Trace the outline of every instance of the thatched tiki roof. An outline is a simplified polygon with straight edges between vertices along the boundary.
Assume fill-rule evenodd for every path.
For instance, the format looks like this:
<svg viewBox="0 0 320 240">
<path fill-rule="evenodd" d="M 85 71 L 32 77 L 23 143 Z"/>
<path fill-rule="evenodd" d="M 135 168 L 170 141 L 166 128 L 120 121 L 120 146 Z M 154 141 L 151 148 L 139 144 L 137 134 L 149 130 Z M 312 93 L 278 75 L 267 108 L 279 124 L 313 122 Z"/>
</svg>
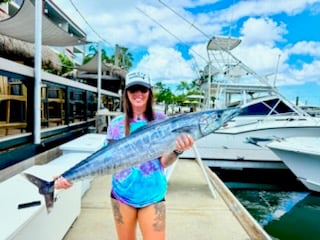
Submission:
<svg viewBox="0 0 320 240">
<path fill-rule="evenodd" d="M 24 63 L 25 65 L 34 66 L 34 57 L 35 53 L 34 48 L 34 44 L 26 42 L 5 36 L 0 34 L 0 56 L 4 58 Z M 61 68 L 61 62 L 57 54 L 53 50 L 46 46 L 42 46 L 42 67 L 47 70 L 48 68 L 59 71 Z M 9 17 L 4 12 L 0 11 L 0 21 Z"/>
<path fill-rule="evenodd" d="M 34 62 L 34 44 L 29 43 L 1 35 L 0 36 L 0 56 L 4 58 L 16 61 L 21 61 L 26 65 L 33 66 Z M 46 69 L 50 68 L 59 71 L 61 67 L 61 63 L 59 58 L 57 54 L 53 50 L 48 47 L 42 46 L 42 68 Z"/>
</svg>

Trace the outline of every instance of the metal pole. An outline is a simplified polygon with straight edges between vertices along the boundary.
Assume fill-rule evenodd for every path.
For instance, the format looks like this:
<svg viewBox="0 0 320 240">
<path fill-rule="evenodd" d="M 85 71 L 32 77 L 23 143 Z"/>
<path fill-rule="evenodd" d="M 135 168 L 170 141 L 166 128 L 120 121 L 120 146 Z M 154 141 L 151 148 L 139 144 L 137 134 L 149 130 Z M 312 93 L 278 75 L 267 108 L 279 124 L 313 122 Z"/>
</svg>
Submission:
<svg viewBox="0 0 320 240">
<path fill-rule="evenodd" d="M 119 52 L 120 49 L 118 44 L 116 44 L 115 47 L 115 57 L 114 62 L 115 66 L 117 66 L 118 68 L 119 64 L 119 56 L 120 50 Z"/>
<path fill-rule="evenodd" d="M 196 156 L 196 159 L 198 163 L 199 164 L 204 176 L 206 181 L 208 185 L 212 195 L 215 200 L 216 196 L 217 198 L 216 193 L 212 184 L 204 167 L 200 154 L 197 149 L 196 144 L 195 142 L 193 145 L 193 149 Z"/>
<path fill-rule="evenodd" d="M 119 105 L 119 110 L 121 113 L 122 109 L 122 100 L 123 102 L 122 95 L 122 91 L 120 88 L 118 92 L 119 96 L 119 102 L 120 100 Z"/>
<path fill-rule="evenodd" d="M 211 73 L 211 61 L 209 57 L 209 67 L 208 82 L 208 96 L 207 109 L 210 109 L 211 107 L 211 76 L 212 78 Z"/>
<path fill-rule="evenodd" d="M 102 63 L 102 45 L 100 41 L 98 44 L 98 71 L 97 88 L 97 106 L 97 110 L 98 112 L 101 108 L 101 79 Z"/>
<path fill-rule="evenodd" d="M 42 4 L 43 6 L 42 0 L 36 0 L 35 3 L 35 56 L 34 73 L 35 77 L 34 82 L 34 133 L 34 144 L 40 144 L 41 142 L 41 81 L 42 55 L 41 51 L 42 41 Z"/>
</svg>

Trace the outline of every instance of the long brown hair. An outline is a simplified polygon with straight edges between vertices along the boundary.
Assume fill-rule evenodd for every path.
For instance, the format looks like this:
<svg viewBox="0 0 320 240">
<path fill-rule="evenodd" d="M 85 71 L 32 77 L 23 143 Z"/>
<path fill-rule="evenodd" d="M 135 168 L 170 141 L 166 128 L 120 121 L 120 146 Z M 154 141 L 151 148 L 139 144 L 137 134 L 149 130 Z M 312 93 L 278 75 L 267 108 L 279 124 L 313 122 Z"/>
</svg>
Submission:
<svg viewBox="0 0 320 240">
<path fill-rule="evenodd" d="M 130 122 L 133 118 L 133 112 L 132 105 L 129 99 L 127 90 L 124 91 L 123 100 L 124 107 L 125 121 L 125 134 L 126 136 L 129 135 L 130 131 Z M 153 94 L 151 89 L 149 89 L 149 94 L 147 102 L 146 111 L 144 112 L 144 116 L 148 122 L 154 120 L 155 118 L 154 110 L 153 109 L 154 99 Z"/>
</svg>

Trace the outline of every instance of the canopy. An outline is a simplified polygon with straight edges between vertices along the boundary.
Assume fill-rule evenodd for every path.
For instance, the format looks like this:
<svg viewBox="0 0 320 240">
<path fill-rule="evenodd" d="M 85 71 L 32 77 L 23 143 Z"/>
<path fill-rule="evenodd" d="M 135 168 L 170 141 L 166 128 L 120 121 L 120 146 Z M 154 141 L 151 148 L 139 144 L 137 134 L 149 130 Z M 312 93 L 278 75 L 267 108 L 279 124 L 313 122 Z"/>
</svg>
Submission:
<svg viewBox="0 0 320 240">
<path fill-rule="evenodd" d="M 4 20 L 0 21 L 0 34 L 24 41 L 34 43 L 35 31 L 35 8 L 33 3 L 29 0 L 24 0 L 23 4 L 15 15 L 11 17 Z M 69 33 L 59 26 L 54 23 L 43 13 L 42 20 L 42 41 L 43 45 L 56 46 L 69 46 L 85 44 L 86 43 L 85 34 L 81 37 L 74 36 L 76 34 Z"/>
<path fill-rule="evenodd" d="M 228 37 L 217 37 L 213 36 L 209 41 L 207 45 L 207 49 L 210 50 L 218 50 L 229 51 L 233 49 L 238 46 L 241 42 L 241 39 L 234 38 Z"/>
<path fill-rule="evenodd" d="M 102 62 L 101 67 L 102 72 L 109 72 L 109 75 L 111 75 L 115 74 L 125 79 L 126 71 L 117 66 L 113 65 L 114 64 L 106 63 Z M 96 74 L 98 71 L 98 54 L 96 54 L 89 62 L 85 64 L 78 67 L 77 68 L 78 70 L 83 71 L 88 73 L 92 73 Z"/>
<path fill-rule="evenodd" d="M 90 61 L 85 64 L 82 65 L 77 67 L 78 70 L 83 71 L 89 73 L 97 73 L 98 69 L 98 54 L 96 54 Z M 102 72 L 109 71 L 111 70 L 111 67 L 107 65 L 102 63 L 101 68 Z"/>
<path fill-rule="evenodd" d="M 204 99 L 204 96 L 203 95 L 199 95 L 193 94 L 194 95 L 190 95 L 186 96 L 186 98 L 191 99 Z"/>
</svg>

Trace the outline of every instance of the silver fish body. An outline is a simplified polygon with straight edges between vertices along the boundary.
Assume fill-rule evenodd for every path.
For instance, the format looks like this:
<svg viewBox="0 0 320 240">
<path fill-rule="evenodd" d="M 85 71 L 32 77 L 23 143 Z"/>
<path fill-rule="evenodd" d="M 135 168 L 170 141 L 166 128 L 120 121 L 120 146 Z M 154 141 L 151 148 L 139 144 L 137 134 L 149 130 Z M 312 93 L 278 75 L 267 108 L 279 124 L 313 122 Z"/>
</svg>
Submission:
<svg viewBox="0 0 320 240">
<path fill-rule="evenodd" d="M 159 157 L 165 153 L 174 150 L 177 137 L 185 133 L 189 134 L 196 140 L 201 138 L 213 132 L 218 129 L 227 122 L 240 113 L 240 108 L 230 108 L 232 109 L 210 110 L 178 115 L 167 118 L 163 120 L 155 121 L 151 122 L 135 131 L 128 136 L 105 146 L 60 175 L 71 182 L 91 176 L 98 175 L 112 174 L 155 158 Z M 54 181 L 50 182 L 45 181 L 27 173 L 23 173 L 25 177 L 39 188 L 39 192 L 45 196 L 46 204 L 48 211 L 53 207 L 53 203 Z"/>
</svg>

